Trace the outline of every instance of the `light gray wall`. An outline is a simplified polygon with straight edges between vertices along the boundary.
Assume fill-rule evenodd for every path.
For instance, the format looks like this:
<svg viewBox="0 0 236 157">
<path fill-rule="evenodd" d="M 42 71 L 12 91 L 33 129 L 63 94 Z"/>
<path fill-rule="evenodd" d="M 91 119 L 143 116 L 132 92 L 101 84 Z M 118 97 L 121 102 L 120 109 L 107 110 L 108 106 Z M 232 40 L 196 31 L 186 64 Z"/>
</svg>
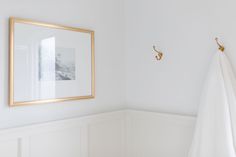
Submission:
<svg viewBox="0 0 236 157">
<path fill-rule="evenodd" d="M 74 0 L 62 0 L 58 1 L 54 0 L 46 1 L 48 0 L 24 0 L 20 1 L 14 0 L 0 0 L 0 106 L 0 128 L 11 127 L 15 126 L 66 118 L 120 109 L 126 107 L 130 108 L 175 113 L 196 115 L 198 103 L 207 69 L 211 59 L 217 48 L 214 39 L 216 35 L 224 42 L 228 56 L 232 62 L 236 60 L 236 41 L 235 37 L 236 33 L 235 10 L 236 1 L 230 0 L 176 0 Z M 96 99 L 92 100 L 73 101 L 69 102 L 10 108 L 7 103 L 8 95 L 8 20 L 9 16 L 15 16 L 77 27 L 81 27 L 95 30 L 96 62 Z M 152 48 L 153 43 L 164 52 L 164 58 L 161 62 L 156 62 Z"/>
<path fill-rule="evenodd" d="M 236 16 L 235 6 L 236 2 L 232 0 L 140 0 L 127 0 L 125 4 L 126 8 L 126 78 L 127 103 L 130 108 L 185 114 L 196 115 L 197 108 L 203 84 L 211 58 L 217 49 L 214 39 L 217 35 L 225 45 L 227 55 L 236 67 L 236 21 L 234 20 Z M 161 62 L 156 62 L 152 48 L 153 43 L 164 52 L 164 58 Z"/>
<path fill-rule="evenodd" d="M 123 34 L 124 30 L 121 24 L 124 23 L 124 7 L 122 1 L 112 0 L 62 0 L 58 1 L 54 0 L 24 0 L 20 1 L 14 0 L 0 0 L 0 82 L 0 128 L 12 127 L 16 126 L 67 118 L 72 117 L 120 109 L 124 107 L 124 73 L 124 36 Z M 9 108 L 8 105 L 8 18 L 11 16 L 26 18 L 53 23 L 71 26 L 91 29 L 95 31 L 96 79 L 96 98 L 92 100 L 87 100 L 75 101 L 51 104 L 47 104 Z"/>
</svg>

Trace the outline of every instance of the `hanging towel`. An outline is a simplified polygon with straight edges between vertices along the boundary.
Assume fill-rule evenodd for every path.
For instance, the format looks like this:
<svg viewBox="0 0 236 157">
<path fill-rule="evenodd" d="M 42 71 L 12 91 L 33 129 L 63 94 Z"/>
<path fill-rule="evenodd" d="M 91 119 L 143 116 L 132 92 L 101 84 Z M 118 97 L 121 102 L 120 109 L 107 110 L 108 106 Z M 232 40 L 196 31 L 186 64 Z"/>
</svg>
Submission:
<svg viewBox="0 0 236 157">
<path fill-rule="evenodd" d="M 233 71 L 229 62 L 226 55 L 221 52 L 217 52 L 213 58 L 207 77 L 206 82 L 204 87 L 200 104 L 198 114 L 195 131 L 192 144 L 189 153 L 188 157 L 236 157 L 236 106 L 236 80 Z"/>
</svg>

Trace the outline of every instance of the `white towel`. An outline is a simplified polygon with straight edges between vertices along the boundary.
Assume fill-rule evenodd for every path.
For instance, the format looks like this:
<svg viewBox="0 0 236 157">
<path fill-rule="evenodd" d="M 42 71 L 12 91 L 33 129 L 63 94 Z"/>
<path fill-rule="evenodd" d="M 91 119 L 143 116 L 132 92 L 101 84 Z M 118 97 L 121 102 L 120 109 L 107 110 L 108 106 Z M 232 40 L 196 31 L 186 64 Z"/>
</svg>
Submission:
<svg viewBox="0 0 236 157">
<path fill-rule="evenodd" d="M 203 91 L 201 100 L 199 108 L 198 116 L 193 141 L 189 153 L 189 157 L 236 157 L 235 147 L 236 145 L 236 93 L 236 80 L 234 75 L 230 64 L 225 54 L 221 52 L 217 52 L 212 61 L 206 81 L 205 87 Z"/>
</svg>

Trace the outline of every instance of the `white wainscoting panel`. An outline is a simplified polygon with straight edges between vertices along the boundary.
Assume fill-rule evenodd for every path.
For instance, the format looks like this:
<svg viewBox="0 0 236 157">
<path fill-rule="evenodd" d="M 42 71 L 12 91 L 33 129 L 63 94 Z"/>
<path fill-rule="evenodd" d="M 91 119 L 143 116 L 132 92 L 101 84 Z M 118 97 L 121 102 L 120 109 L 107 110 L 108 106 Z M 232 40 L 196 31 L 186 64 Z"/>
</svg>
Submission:
<svg viewBox="0 0 236 157">
<path fill-rule="evenodd" d="M 81 128 L 77 127 L 72 129 L 67 129 L 52 131 L 42 134 L 36 134 L 30 137 L 30 156 L 35 157 L 67 157 L 65 156 L 72 157 L 76 157 L 81 156 L 81 149 L 80 147 L 82 143 L 81 142 L 80 136 L 81 134 L 80 129 Z"/>
<path fill-rule="evenodd" d="M 0 157 L 124 157 L 125 152 L 125 126 L 125 111 L 116 111 L 118 112 L 113 112 L 84 117 L 58 121 L 42 124 L 28 126 L 10 129 L 0 130 Z"/>
<path fill-rule="evenodd" d="M 119 119 L 115 121 L 111 121 L 108 123 L 101 122 L 101 123 L 94 124 L 90 125 L 89 130 L 89 157 L 124 157 L 125 145 L 125 124 L 121 122 L 126 119 L 124 115 L 123 119 Z"/>
<path fill-rule="evenodd" d="M 152 112 L 139 111 L 135 111 L 129 110 L 131 111 L 127 111 L 127 125 L 126 123 L 127 129 L 127 157 L 187 157 L 188 150 L 191 142 L 194 128 L 195 118 L 187 116 L 182 116 L 170 114 L 163 114 Z"/>
<path fill-rule="evenodd" d="M 17 139 L 10 139 L 8 140 L 1 140 L 0 143 L 0 156 L 3 157 L 18 157 L 20 149 L 19 151 L 19 143 Z"/>
<path fill-rule="evenodd" d="M 125 110 L 123 111 L 119 111 L 94 115 L 85 117 L 58 121 L 47 123 L 27 126 L 16 128 L 0 130 L 0 157 L 187 157 L 187 153 L 192 137 L 195 120 L 195 118 L 186 116 L 182 116 L 141 111 L 129 110 Z"/>
</svg>

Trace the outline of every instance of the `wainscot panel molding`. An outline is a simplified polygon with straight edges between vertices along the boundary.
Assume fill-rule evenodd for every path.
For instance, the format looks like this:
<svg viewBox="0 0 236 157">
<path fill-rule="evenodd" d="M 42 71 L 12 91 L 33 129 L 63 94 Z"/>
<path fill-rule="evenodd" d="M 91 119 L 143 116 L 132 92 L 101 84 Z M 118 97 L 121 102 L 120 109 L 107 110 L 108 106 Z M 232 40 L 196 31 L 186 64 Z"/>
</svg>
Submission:
<svg viewBox="0 0 236 157">
<path fill-rule="evenodd" d="M 47 123 L 14 128 L 0 130 L 0 157 L 158 157 L 187 157 L 187 152 L 189 148 L 192 136 L 195 119 L 194 117 L 183 116 L 142 111 L 128 110 L 121 111 L 118 111 L 77 118 L 51 122 Z"/>
<path fill-rule="evenodd" d="M 129 110 L 126 117 L 127 143 L 127 157 L 186 157 L 189 149 L 192 138 L 194 127 L 195 121 L 195 117 L 177 115 L 171 114 L 166 114 L 153 112 L 141 111 Z"/>
<path fill-rule="evenodd" d="M 125 117 L 125 111 L 117 111 L 115 112 L 105 113 L 86 117 L 64 120 L 41 124 L 22 127 L 9 129 L 5 129 L 0 131 L 0 157 L 123 157 L 125 153 Z"/>
</svg>

